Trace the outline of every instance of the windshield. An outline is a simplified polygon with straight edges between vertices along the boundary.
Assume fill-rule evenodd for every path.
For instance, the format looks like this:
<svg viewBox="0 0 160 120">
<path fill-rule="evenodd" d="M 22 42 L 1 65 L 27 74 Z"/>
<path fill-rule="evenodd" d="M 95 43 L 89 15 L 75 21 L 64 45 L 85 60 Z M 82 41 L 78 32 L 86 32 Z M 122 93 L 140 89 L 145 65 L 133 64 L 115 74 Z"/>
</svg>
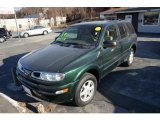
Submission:
<svg viewBox="0 0 160 120">
<path fill-rule="evenodd" d="M 74 26 L 70 27 L 63 32 L 59 35 L 54 43 L 70 44 L 75 45 L 81 45 L 92 46 L 96 45 L 97 42 L 99 38 L 101 29 L 101 26 L 86 25 L 84 26 Z"/>
</svg>

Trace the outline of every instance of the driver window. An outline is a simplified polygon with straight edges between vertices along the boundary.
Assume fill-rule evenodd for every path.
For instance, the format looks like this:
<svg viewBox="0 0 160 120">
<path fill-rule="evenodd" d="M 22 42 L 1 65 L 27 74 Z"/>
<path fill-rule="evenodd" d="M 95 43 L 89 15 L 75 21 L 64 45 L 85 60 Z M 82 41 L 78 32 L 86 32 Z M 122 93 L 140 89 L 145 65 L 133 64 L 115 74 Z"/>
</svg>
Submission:
<svg viewBox="0 0 160 120">
<path fill-rule="evenodd" d="M 38 26 L 35 26 L 34 29 L 38 29 Z"/>
<path fill-rule="evenodd" d="M 29 29 L 32 30 L 36 29 L 36 26 L 32 27 Z"/>
<path fill-rule="evenodd" d="M 112 26 L 109 26 L 105 32 L 104 39 L 104 41 L 116 41 L 118 37 L 117 32 L 117 30 L 115 26 L 114 25 L 110 25 Z"/>
</svg>

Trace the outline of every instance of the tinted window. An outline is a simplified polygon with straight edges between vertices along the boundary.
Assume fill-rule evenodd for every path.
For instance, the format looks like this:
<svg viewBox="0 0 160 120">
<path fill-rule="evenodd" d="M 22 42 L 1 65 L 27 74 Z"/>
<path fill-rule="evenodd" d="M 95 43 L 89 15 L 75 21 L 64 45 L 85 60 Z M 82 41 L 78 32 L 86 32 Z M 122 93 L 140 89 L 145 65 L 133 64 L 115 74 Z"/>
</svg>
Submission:
<svg viewBox="0 0 160 120">
<path fill-rule="evenodd" d="M 30 30 L 34 30 L 35 29 L 35 25 L 34 27 L 31 27 Z"/>
<path fill-rule="evenodd" d="M 46 28 L 45 27 L 41 26 L 36 26 L 36 29 Z"/>
<path fill-rule="evenodd" d="M 97 42 L 98 41 L 101 30 L 101 26 L 94 25 L 92 26 L 93 25 L 89 26 L 91 25 L 88 25 L 84 26 L 72 26 L 70 27 L 60 34 L 58 38 L 57 38 L 55 42 L 62 42 L 66 44 L 69 43 L 67 44 L 72 43 L 76 44 L 91 45 L 95 45 Z"/>
<path fill-rule="evenodd" d="M 65 32 L 63 35 L 61 35 L 67 37 L 64 39 L 77 39 L 78 29 L 76 28 L 72 28 L 74 29 L 69 29 L 67 35 L 65 36 L 64 34 L 66 34 Z"/>
<path fill-rule="evenodd" d="M 127 35 L 127 31 L 124 25 L 125 24 L 118 24 L 119 32 L 120 30 L 120 35 L 122 39 L 126 37 Z"/>
<path fill-rule="evenodd" d="M 129 31 L 129 33 L 135 33 L 135 31 L 131 23 L 126 23 L 126 25 Z"/>
<path fill-rule="evenodd" d="M 43 26 L 34 26 L 30 28 L 31 30 L 44 28 Z"/>
<path fill-rule="evenodd" d="M 113 41 L 117 40 L 118 35 L 117 34 L 117 30 L 115 26 L 114 25 L 110 25 L 112 26 L 109 26 L 105 32 L 104 38 L 105 42 L 106 40 Z"/>
</svg>

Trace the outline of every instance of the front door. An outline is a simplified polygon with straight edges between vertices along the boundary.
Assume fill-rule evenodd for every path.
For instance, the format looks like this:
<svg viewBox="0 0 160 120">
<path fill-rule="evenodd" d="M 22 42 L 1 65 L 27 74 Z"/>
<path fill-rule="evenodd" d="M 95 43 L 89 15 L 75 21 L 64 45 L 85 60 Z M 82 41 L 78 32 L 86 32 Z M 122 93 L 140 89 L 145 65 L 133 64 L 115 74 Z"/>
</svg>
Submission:
<svg viewBox="0 0 160 120">
<path fill-rule="evenodd" d="M 117 26 L 113 25 L 111 25 L 107 27 L 105 31 L 104 38 L 103 37 L 104 41 L 114 41 L 116 42 L 116 46 L 114 47 L 102 48 L 102 57 L 103 61 L 102 59 L 103 63 L 102 61 L 103 67 L 103 76 L 104 76 L 112 70 L 118 65 L 118 61 L 120 57 L 122 50 L 121 46 L 121 42 L 119 40 L 119 34 L 118 36 Z"/>
</svg>

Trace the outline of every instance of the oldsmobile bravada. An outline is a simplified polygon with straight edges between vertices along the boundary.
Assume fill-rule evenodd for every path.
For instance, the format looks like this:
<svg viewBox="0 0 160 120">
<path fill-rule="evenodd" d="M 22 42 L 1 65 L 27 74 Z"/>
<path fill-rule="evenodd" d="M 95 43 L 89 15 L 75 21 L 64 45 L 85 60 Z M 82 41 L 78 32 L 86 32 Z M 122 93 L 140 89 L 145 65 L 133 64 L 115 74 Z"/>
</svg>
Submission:
<svg viewBox="0 0 160 120">
<path fill-rule="evenodd" d="M 126 66 L 130 66 L 133 62 L 137 44 L 137 36 L 131 23 L 126 21 L 94 21 L 90 22 L 86 22 L 75 24 L 70 26 L 66 29 L 48 46 L 38 50 L 30 53 L 22 57 L 18 62 L 16 71 L 16 75 L 19 81 L 22 85 L 25 91 L 35 97 L 50 101 L 63 102 L 72 101 L 79 106 L 83 106 L 91 102 L 96 92 L 97 87 L 97 83 L 101 81 L 101 79 L 115 68 L 121 64 Z"/>
</svg>

